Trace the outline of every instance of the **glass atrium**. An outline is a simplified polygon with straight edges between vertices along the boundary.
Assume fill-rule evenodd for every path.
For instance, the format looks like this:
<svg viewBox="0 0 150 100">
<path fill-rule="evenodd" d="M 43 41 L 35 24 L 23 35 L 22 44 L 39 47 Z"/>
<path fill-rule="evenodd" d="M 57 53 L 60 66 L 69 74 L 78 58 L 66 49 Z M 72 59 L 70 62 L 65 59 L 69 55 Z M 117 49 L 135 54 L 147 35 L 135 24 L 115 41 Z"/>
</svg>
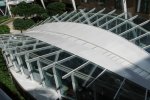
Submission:
<svg viewBox="0 0 150 100">
<path fill-rule="evenodd" d="M 112 72 L 100 65 L 94 63 L 60 48 L 37 39 L 23 35 L 20 34 L 16 35 L 0 35 L 0 44 L 1 48 L 7 63 L 9 68 L 13 68 L 17 72 L 22 73 L 30 80 L 34 80 L 40 84 L 44 87 L 51 88 L 55 89 L 61 96 L 63 100 L 101 100 L 99 99 L 108 100 L 150 100 L 150 90 L 147 89 L 127 79 Z M 57 15 L 46 19 L 46 20 L 41 22 L 35 25 L 30 28 L 47 23 L 58 22 L 70 22 L 81 23 L 91 25 L 107 30 L 123 37 L 129 41 L 144 49 L 149 52 L 150 45 L 149 32 L 140 26 L 144 25 L 150 21 L 146 21 L 138 25 L 137 25 L 132 22 L 137 16 L 134 16 L 128 19 L 124 19 L 125 13 L 117 15 L 115 14 L 115 10 L 106 13 L 105 9 L 100 10 L 102 11 L 95 12 L 95 9 L 88 11 L 86 9 L 82 9 L 77 12 L 73 11 L 69 13 L 66 12 L 61 15 Z M 150 77 L 149 73 L 146 77 Z"/>
</svg>

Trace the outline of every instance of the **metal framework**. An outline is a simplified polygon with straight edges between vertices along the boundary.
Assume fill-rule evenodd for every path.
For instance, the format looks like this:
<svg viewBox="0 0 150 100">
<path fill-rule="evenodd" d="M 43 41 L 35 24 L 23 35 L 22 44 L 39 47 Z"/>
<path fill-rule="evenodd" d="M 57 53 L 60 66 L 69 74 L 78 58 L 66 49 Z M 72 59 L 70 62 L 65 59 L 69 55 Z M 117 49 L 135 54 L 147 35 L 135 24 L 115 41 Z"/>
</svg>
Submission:
<svg viewBox="0 0 150 100">
<path fill-rule="evenodd" d="M 116 9 L 109 12 L 107 14 L 103 13 L 105 12 L 105 8 L 97 12 L 96 13 L 95 8 L 94 8 L 89 11 L 88 11 L 85 9 L 81 9 L 78 11 L 73 11 L 68 13 L 66 12 L 61 15 L 57 15 L 50 18 L 50 17 L 44 21 L 40 23 L 41 24 L 55 22 L 70 22 L 81 23 L 91 25 L 108 30 L 116 34 L 118 34 L 123 37 L 137 45 L 146 50 L 148 50 L 150 47 L 149 36 L 149 32 L 143 28 L 141 27 L 144 25 L 148 23 L 149 21 L 149 20 L 142 23 L 138 25 L 136 25 L 133 21 L 134 19 L 138 17 L 138 15 L 132 17 L 128 19 L 126 19 L 126 12 L 123 13 L 119 15 L 115 14 Z M 30 28 L 32 28 L 39 25 L 39 24 L 37 24 Z M 144 39 L 146 40 L 144 41 L 140 41 Z"/>
<path fill-rule="evenodd" d="M 97 65 L 92 62 L 82 58 L 76 55 L 50 44 L 41 41 L 27 36 L 21 35 L 0 35 L 0 46 L 2 49 L 6 61 L 10 60 L 12 62 L 7 62 L 8 65 L 11 65 L 11 68 L 14 68 L 16 72 L 19 72 L 27 77 L 28 79 L 36 81 L 44 87 L 51 88 L 52 87 L 56 89 L 58 93 L 63 97 L 68 99 L 73 100 L 77 99 L 77 92 L 81 87 L 92 88 L 93 84 L 97 82 L 106 83 L 102 80 L 106 73 L 113 79 L 112 80 L 116 82 L 112 84 L 118 85 L 117 90 L 113 95 L 113 99 L 117 99 L 120 92 L 125 90 L 124 84 L 126 86 L 126 81 L 130 81 L 124 77 L 118 76 L 116 77 L 121 77 L 121 80 L 112 77 L 117 75 L 112 74 L 108 69 L 103 68 L 103 66 Z M 61 15 L 57 15 L 50 18 L 48 18 L 44 21 L 37 24 L 38 25 L 46 23 L 57 22 L 73 22 L 86 24 L 95 26 L 99 28 L 108 29 L 108 30 L 125 38 L 146 50 L 150 49 L 150 44 L 147 43 L 150 41 L 149 32 L 141 27 L 141 26 L 146 24 L 149 20 L 138 25 L 135 24 L 131 21 L 138 16 L 133 16 L 132 18 L 126 19 L 126 12 L 116 16 L 115 13 L 116 10 L 111 11 L 106 14 L 102 13 L 106 10 L 102 9 L 101 11 L 95 12 L 95 9 L 88 11 L 85 9 L 78 11 L 73 11 L 69 13 L 66 12 Z M 145 100 L 147 100 L 148 96 L 148 89 L 144 88 L 145 94 Z M 106 84 L 101 86 L 105 88 L 110 88 Z M 73 94 L 68 95 L 66 94 L 71 91 Z M 149 73 L 147 71 L 148 75 L 144 77 L 149 77 Z M 37 27 L 35 25 L 31 27 Z M 135 92 L 133 95 L 137 93 Z M 109 89 L 112 90 L 112 88 Z M 145 39 L 147 40 L 142 40 Z M 71 83 L 71 88 L 70 86 Z"/>
<path fill-rule="evenodd" d="M 67 81 L 68 78 L 71 78 L 72 83 L 72 88 L 73 88 L 72 92 L 74 92 L 74 95 L 78 95 L 76 93 L 78 90 L 78 86 L 79 84 L 77 78 L 78 78 L 83 81 L 82 85 L 88 88 L 93 84 L 101 77 L 107 72 L 109 72 L 108 70 L 99 66 L 95 64 L 90 61 L 88 61 L 73 54 L 61 49 L 49 44 L 42 42 L 38 42 L 40 41 L 29 37 L 13 35 L 16 38 L 11 38 L 13 37 L 8 35 L 4 35 L 0 37 L 1 39 L 0 43 L 3 43 L 2 50 L 6 59 L 9 59 L 13 62 L 7 62 L 7 63 L 12 65 L 11 68 L 13 68 L 18 72 L 25 75 L 26 77 L 27 78 L 36 81 L 44 87 L 51 87 L 50 83 L 49 85 L 48 86 L 48 81 L 50 82 L 51 78 L 54 78 L 56 88 L 59 94 L 68 99 L 73 100 L 77 98 L 66 96 L 65 92 L 69 91 L 67 85 L 62 83 L 64 82 L 62 81 Z M 120 84 L 120 86 L 113 98 L 117 98 L 118 94 L 125 83 L 125 81 L 128 79 L 124 79 Z M 87 70 L 86 67 L 90 65 L 92 67 L 92 71 L 91 69 L 88 74 L 80 70 Z M 77 67 L 76 65 L 76 60 L 78 59 L 83 60 L 83 63 L 80 63 Z M 12 45 L 11 41 L 15 41 L 14 47 L 10 46 Z M 66 64 L 68 63 L 70 62 L 72 63 L 71 67 Z M 99 69 L 104 70 L 102 71 L 97 73 L 98 68 Z M 48 52 L 46 51 L 51 51 L 43 55 L 42 51 L 43 52 Z M 145 98 L 147 98 L 147 89 L 145 89 L 146 93 L 146 94 Z M 96 71 L 97 75 L 98 76 L 93 76 Z M 10 42 L 5 42 L 7 38 Z M 62 57 L 64 56 L 61 54 L 66 54 L 67 56 Z M 24 39 L 24 41 L 21 41 L 20 38 Z M 61 75 L 60 72 L 66 73 Z M 49 73 L 49 70 L 53 71 L 51 72 L 53 73 Z M 72 67 L 72 66 L 76 66 L 76 67 Z M 45 45 L 45 46 L 42 45 L 46 44 Z M 92 63 L 93 67 L 91 65 Z"/>
</svg>

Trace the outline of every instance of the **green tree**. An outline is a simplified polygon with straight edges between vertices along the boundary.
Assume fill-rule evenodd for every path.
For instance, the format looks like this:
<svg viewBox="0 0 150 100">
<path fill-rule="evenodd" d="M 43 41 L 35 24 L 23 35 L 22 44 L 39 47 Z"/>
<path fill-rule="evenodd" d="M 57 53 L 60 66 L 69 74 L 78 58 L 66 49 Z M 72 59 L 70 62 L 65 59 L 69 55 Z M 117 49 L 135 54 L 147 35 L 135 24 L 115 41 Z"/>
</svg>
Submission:
<svg viewBox="0 0 150 100">
<path fill-rule="evenodd" d="M 48 4 L 47 9 L 50 16 L 57 15 L 55 14 L 60 14 L 64 12 L 66 8 L 66 5 L 64 3 L 60 2 L 56 2 Z"/>
<path fill-rule="evenodd" d="M 40 16 L 44 13 L 46 13 L 46 10 L 44 8 L 37 4 L 31 4 L 24 2 L 19 3 L 17 6 L 16 6 L 11 9 L 11 10 L 14 15 L 18 15 L 26 18 L 27 19 L 29 17 L 36 16 Z"/>
<path fill-rule="evenodd" d="M 32 15 L 40 15 L 47 12 L 46 11 L 44 8 L 37 4 L 31 4 L 32 7 L 30 8 Z"/>
<path fill-rule="evenodd" d="M 35 24 L 33 20 L 29 19 L 15 19 L 13 23 L 14 28 L 21 31 L 22 34 L 22 31 L 27 29 L 31 27 L 31 26 Z"/>
<path fill-rule="evenodd" d="M 22 16 L 26 18 L 32 15 L 30 14 L 32 13 L 30 8 L 33 7 L 31 5 L 23 1 L 23 2 L 20 3 L 16 6 L 11 9 L 12 13 L 15 15 L 17 15 Z"/>
<path fill-rule="evenodd" d="M 0 28 L 0 34 L 6 34 L 10 33 L 10 28 L 6 25 L 1 25 Z"/>
</svg>

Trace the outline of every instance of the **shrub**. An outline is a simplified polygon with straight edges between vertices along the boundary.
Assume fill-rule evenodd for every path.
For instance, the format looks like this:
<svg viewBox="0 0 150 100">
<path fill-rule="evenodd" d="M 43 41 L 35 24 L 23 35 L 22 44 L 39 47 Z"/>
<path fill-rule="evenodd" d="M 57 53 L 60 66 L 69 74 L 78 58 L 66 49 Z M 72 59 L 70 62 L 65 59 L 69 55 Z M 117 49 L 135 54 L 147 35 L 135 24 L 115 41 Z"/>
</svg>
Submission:
<svg viewBox="0 0 150 100">
<path fill-rule="evenodd" d="M 0 34 L 6 34 L 10 33 L 10 28 L 6 25 L 1 25 L 0 28 Z"/>
<path fill-rule="evenodd" d="M 27 29 L 31 27 L 33 24 L 34 26 L 34 21 L 30 19 L 15 19 L 13 23 L 14 28 L 21 31 L 22 34 L 22 31 Z"/>
<path fill-rule="evenodd" d="M 60 14 L 64 12 L 66 8 L 66 5 L 63 3 L 59 2 L 56 2 L 48 4 L 47 9 L 50 16 L 57 15 L 55 14 Z"/>
</svg>

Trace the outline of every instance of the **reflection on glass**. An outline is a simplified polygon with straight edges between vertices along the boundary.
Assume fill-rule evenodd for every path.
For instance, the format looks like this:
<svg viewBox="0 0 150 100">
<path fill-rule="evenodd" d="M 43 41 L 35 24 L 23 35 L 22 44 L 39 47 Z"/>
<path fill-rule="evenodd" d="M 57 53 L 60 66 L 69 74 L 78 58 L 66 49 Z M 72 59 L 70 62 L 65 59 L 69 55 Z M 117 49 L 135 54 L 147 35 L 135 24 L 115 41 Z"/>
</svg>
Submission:
<svg viewBox="0 0 150 100">
<path fill-rule="evenodd" d="M 61 95 L 71 98 L 75 98 L 75 94 L 73 90 L 72 83 L 72 81 L 70 77 L 66 78 L 67 79 L 62 79 L 62 76 L 66 74 L 67 74 L 67 73 L 58 69 L 56 69 L 57 73 L 58 80 L 60 88 L 59 86 L 58 90 L 59 88 L 61 92 Z"/>
<path fill-rule="evenodd" d="M 144 100 L 145 96 L 145 92 L 146 90 L 142 87 L 141 87 L 138 85 L 137 85 L 134 83 L 130 81 L 126 81 L 121 90 L 119 94 L 120 96 L 117 98 L 120 100 Z"/>
<path fill-rule="evenodd" d="M 147 98 L 146 100 L 150 100 L 150 91 L 148 91 Z"/>
<path fill-rule="evenodd" d="M 70 68 L 74 69 L 78 67 L 87 61 L 85 61 L 85 60 L 78 57 L 75 57 L 71 59 L 62 63 L 61 64 Z"/>
<path fill-rule="evenodd" d="M 45 80 L 45 85 L 51 88 L 57 89 L 56 88 L 56 86 L 53 73 L 52 69 L 52 68 L 45 71 L 43 71 L 45 79 L 44 82 Z"/>
<path fill-rule="evenodd" d="M 38 82 L 41 82 L 41 78 L 39 72 L 37 64 L 37 61 L 33 61 L 35 62 L 31 62 L 31 65 L 30 63 L 32 71 L 33 79 Z"/>
</svg>

